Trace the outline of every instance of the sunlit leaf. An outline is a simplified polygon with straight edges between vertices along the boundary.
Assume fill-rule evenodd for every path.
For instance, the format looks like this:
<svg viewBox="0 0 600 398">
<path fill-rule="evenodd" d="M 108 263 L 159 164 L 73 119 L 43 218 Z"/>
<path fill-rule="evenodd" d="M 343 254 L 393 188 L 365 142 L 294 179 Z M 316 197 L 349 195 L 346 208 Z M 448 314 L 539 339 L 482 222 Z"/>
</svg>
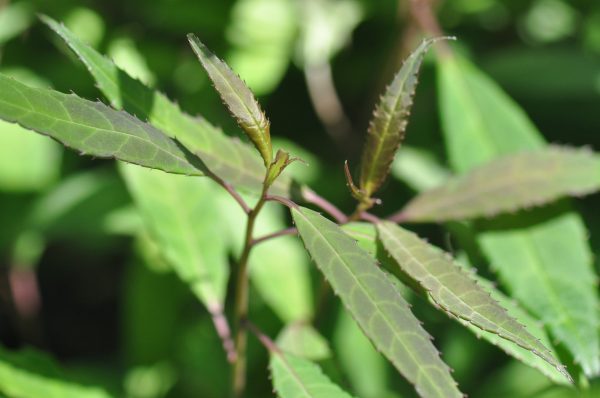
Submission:
<svg viewBox="0 0 600 398">
<path fill-rule="evenodd" d="M 508 315 L 505 309 L 492 299 L 487 291 L 479 286 L 469 274 L 452 260 L 447 253 L 423 241 L 416 235 L 390 222 L 384 222 L 377 225 L 378 236 L 385 248 L 395 260 L 401 272 L 417 282 L 436 305 L 454 317 L 467 321 L 481 329 L 498 335 L 534 353 L 567 375 L 566 371 L 547 348 L 542 344 L 512 317 Z"/>
<path fill-rule="evenodd" d="M 207 307 L 211 313 L 221 313 L 223 305 L 229 271 L 228 267 L 227 242 L 220 219 L 218 207 L 213 198 L 214 189 L 210 181 L 197 178 L 171 175 L 130 165 L 122 165 L 121 171 L 145 223 L 159 244 L 161 250 L 180 278 L 189 285 L 191 289 Z"/>
<path fill-rule="evenodd" d="M 44 355 L 32 350 L 24 350 L 13 352 L 0 348 L 0 394 L 9 398 L 38 398 L 42 397 L 53 398 L 108 398 L 112 396 L 101 387 L 85 385 L 78 382 L 67 376 L 64 371 L 60 369 L 54 361 Z"/>
<path fill-rule="evenodd" d="M 367 139 L 363 152 L 362 158 L 360 180 L 360 187 L 367 197 L 377 190 L 386 179 L 396 152 L 404 136 L 417 83 L 418 73 L 423 59 L 428 49 L 437 39 L 429 39 L 423 41 L 419 47 L 407 58 L 402 67 L 386 90 L 375 110 L 369 127 Z"/>
<path fill-rule="evenodd" d="M 270 365 L 274 388 L 280 398 L 351 398 L 351 396 L 344 391 L 325 376 L 317 365 L 305 359 L 289 354 L 274 351 L 271 355 Z"/>
<path fill-rule="evenodd" d="M 477 236 L 484 254 L 489 258 L 493 268 L 498 271 L 500 280 L 521 303 L 547 325 L 555 341 L 562 343 L 589 376 L 600 374 L 600 353 L 598 333 L 598 304 L 596 278 L 591 267 L 592 262 L 585 229 L 580 217 L 563 206 L 558 206 L 486 223 L 484 232 Z M 539 148 L 544 145 L 543 138 L 520 108 L 493 82 L 465 60 L 455 57 L 440 57 L 438 80 L 443 131 L 447 142 L 449 157 L 454 170 L 464 172 L 502 155 Z"/>
<path fill-rule="evenodd" d="M 47 17 L 41 17 L 42 21 L 58 34 L 83 62 L 94 78 L 99 88 L 115 108 L 123 108 L 129 112 L 148 119 L 150 123 L 154 125 L 172 138 L 176 138 L 180 142 L 189 150 L 200 158 L 208 169 L 220 178 L 236 187 L 255 193 L 261 193 L 265 172 L 264 165 L 260 158 L 250 146 L 243 143 L 238 139 L 229 138 L 219 129 L 215 127 L 202 118 L 195 118 L 186 114 L 164 95 L 145 86 L 122 71 L 110 60 L 82 42 L 63 26 Z M 271 194 L 289 195 L 290 180 L 285 175 L 278 178 L 270 189 Z"/>
<path fill-rule="evenodd" d="M 34 18 L 34 13 L 32 5 L 29 1 L 23 1 L 10 4 L 3 4 L 3 6 L 0 10 L 0 45 L 20 34 L 30 26 Z"/>
<path fill-rule="evenodd" d="M 180 148 L 177 143 L 152 126 L 137 119 L 122 111 L 116 111 L 101 103 L 88 101 L 73 95 L 68 95 L 45 89 L 31 88 L 0 74 L 0 118 L 10 122 L 15 122 L 28 129 L 47 135 L 84 154 L 107 158 L 113 158 L 147 167 L 154 168 L 177 174 L 202 175 L 202 165 L 188 153 Z"/>
<path fill-rule="evenodd" d="M 318 331 L 308 324 L 300 322 L 291 324 L 285 327 L 278 337 L 277 342 L 278 347 L 283 351 L 290 354 L 313 361 L 318 361 L 331 357 L 331 351 L 327 342 L 323 336 Z"/>
<path fill-rule="evenodd" d="M 600 189 L 600 157 L 588 150 L 553 147 L 533 152 L 523 152 L 503 157 L 451 179 L 441 186 L 417 196 L 403 210 L 404 219 L 408 221 L 444 221 L 465 219 L 484 216 L 492 216 L 502 212 L 507 212 L 547 203 L 566 195 L 584 195 Z"/>
<path fill-rule="evenodd" d="M 252 93 L 242 80 L 221 60 L 214 55 L 196 36 L 189 34 L 188 39 L 192 47 L 227 107 L 258 150 L 263 158 L 266 168 L 270 165 L 273 157 L 270 136 L 270 124 L 260 106 Z"/>
<path fill-rule="evenodd" d="M 295 223 L 308 251 L 335 291 L 361 328 L 373 343 L 416 388 L 419 395 L 423 397 L 458 397 L 462 396 L 450 374 L 449 369 L 441 360 L 427 333 L 410 311 L 409 307 L 387 275 L 379 267 L 376 261 L 365 251 L 359 248 L 354 240 L 343 232 L 337 225 L 311 210 L 303 208 L 293 208 L 292 213 Z"/>
<path fill-rule="evenodd" d="M 450 177 L 451 173 L 435 157 L 432 153 L 424 150 L 404 145 L 396 156 L 392 166 L 392 175 L 396 178 L 402 181 L 415 191 L 420 192 L 428 189 L 432 189 L 440 185 Z"/>
</svg>

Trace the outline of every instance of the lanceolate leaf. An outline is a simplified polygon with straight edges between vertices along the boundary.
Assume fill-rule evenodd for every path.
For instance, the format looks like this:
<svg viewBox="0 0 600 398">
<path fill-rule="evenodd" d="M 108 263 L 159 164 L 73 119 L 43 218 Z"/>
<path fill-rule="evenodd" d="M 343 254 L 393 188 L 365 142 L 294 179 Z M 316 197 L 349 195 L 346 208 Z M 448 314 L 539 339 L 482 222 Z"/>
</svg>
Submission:
<svg viewBox="0 0 600 398">
<path fill-rule="evenodd" d="M 505 156 L 447 181 L 444 185 L 419 195 L 408 204 L 402 213 L 406 221 L 441 221 L 458 220 L 484 216 L 491 216 L 501 212 L 512 211 L 549 202 L 565 195 L 584 195 L 600 189 L 600 157 L 588 150 L 556 147 L 550 147 L 534 152 L 523 152 Z"/>
<path fill-rule="evenodd" d="M 266 167 L 269 167 L 272 160 L 272 150 L 270 136 L 270 124 L 251 91 L 239 77 L 221 60 L 217 57 L 194 35 L 190 34 L 188 39 L 193 49 L 226 105 L 234 116 L 240 126 L 248 136 L 262 156 Z"/>
<path fill-rule="evenodd" d="M 424 56 L 429 47 L 438 39 L 426 39 L 420 45 L 406 60 L 381 99 L 375 110 L 369 127 L 367 139 L 362 158 L 360 181 L 360 188 L 368 198 L 380 187 L 389 173 L 392 162 L 397 149 L 403 139 L 417 83 L 417 76 Z"/>
<path fill-rule="evenodd" d="M 328 377 L 324 375 L 319 367 L 310 361 L 293 355 L 280 352 L 271 353 L 270 365 L 274 388 L 280 398 L 353 398 L 331 381 Z"/>
<path fill-rule="evenodd" d="M 46 89 L 31 88 L 0 74 L 0 119 L 17 123 L 26 128 L 51 137 L 83 154 L 106 158 L 113 158 L 147 167 L 178 174 L 203 175 L 203 165 L 189 153 L 178 146 L 177 143 L 152 126 L 139 120 L 124 112 L 114 110 L 101 103 L 88 101 L 73 95 L 69 95 Z"/>
<path fill-rule="evenodd" d="M 556 341 L 562 343 L 590 377 L 600 373 L 600 353 L 598 333 L 598 303 L 596 279 L 591 266 L 592 262 L 584 225 L 580 217 L 565 206 L 519 214 L 518 218 L 505 217 L 494 222 L 489 222 L 478 236 L 483 253 L 488 256 L 492 266 L 498 272 L 501 281 L 522 304 L 545 323 Z M 543 147 L 543 138 L 520 108 L 495 84 L 468 62 L 455 56 L 440 58 L 439 71 L 440 106 L 443 130 L 447 141 L 449 157 L 454 170 L 464 172 L 502 155 Z"/>
<path fill-rule="evenodd" d="M 564 384 L 571 383 L 570 376 L 565 373 L 563 368 L 557 367 L 530 350 L 521 347 L 513 342 L 494 333 L 485 331 L 466 320 L 454 317 L 458 321 L 468 328 L 474 333 L 490 343 L 499 347 L 509 355 L 538 370 L 557 383 Z M 492 299 L 498 302 L 505 308 L 510 316 L 526 327 L 526 329 L 546 347 L 550 347 L 550 341 L 543 327 L 539 322 L 526 312 L 513 300 L 503 294 L 488 281 L 474 274 L 472 276 L 483 289 L 490 294 Z M 363 223 L 351 223 L 344 226 L 344 230 L 354 238 L 358 240 L 359 245 L 376 257 L 384 260 L 388 256 L 378 252 L 381 246 L 377 245 L 377 239 L 375 227 L 371 224 Z M 399 267 L 391 262 L 396 260 L 392 258 L 384 263 L 388 267 L 392 266 Z M 423 293 L 423 288 L 417 290 Z"/>
<path fill-rule="evenodd" d="M 213 314 L 221 313 L 224 300 L 229 272 L 228 265 L 228 250 L 225 231 L 219 216 L 218 207 L 213 198 L 213 189 L 210 180 L 171 175 L 130 165 L 122 165 L 121 171 L 143 219 L 146 225 L 159 244 L 160 249 L 164 257 L 172 266 L 180 278 L 189 285 L 192 290 Z"/>
<path fill-rule="evenodd" d="M 260 158 L 250 146 L 227 136 L 219 129 L 213 126 L 204 119 L 191 117 L 183 112 L 179 107 L 162 94 L 152 90 L 119 69 L 113 62 L 82 42 L 62 25 L 47 17 L 41 17 L 44 22 L 59 35 L 83 62 L 96 81 L 99 88 L 115 108 L 123 108 L 129 112 L 144 118 L 172 138 L 175 138 L 191 152 L 199 157 L 210 171 L 223 180 L 238 188 L 255 193 L 260 193 L 265 174 L 265 168 Z M 290 179 L 283 175 L 278 178 L 270 188 L 270 193 L 289 196 Z"/>
<path fill-rule="evenodd" d="M 554 357 L 550 351 L 513 318 L 493 299 L 485 289 L 481 288 L 469 274 L 452 260 L 448 254 L 422 240 L 416 235 L 390 222 L 384 222 L 377 225 L 378 236 L 386 250 L 394 259 L 401 272 L 418 283 L 437 306 L 454 317 L 467 321 L 481 329 L 498 335 L 536 354 L 554 366 L 566 375 L 568 375 L 561 364 Z"/>
<path fill-rule="evenodd" d="M 307 249 L 320 269 L 355 320 L 373 343 L 416 388 L 419 395 L 423 397 L 458 397 L 462 396 L 449 372 L 449 368 L 442 361 L 428 334 L 412 314 L 407 303 L 402 297 L 388 276 L 379 267 L 376 261 L 366 252 L 358 247 L 357 243 L 335 224 L 313 211 L 303 208 L 293 208 L 292 213 L 295 223 Z"/>
</svg>

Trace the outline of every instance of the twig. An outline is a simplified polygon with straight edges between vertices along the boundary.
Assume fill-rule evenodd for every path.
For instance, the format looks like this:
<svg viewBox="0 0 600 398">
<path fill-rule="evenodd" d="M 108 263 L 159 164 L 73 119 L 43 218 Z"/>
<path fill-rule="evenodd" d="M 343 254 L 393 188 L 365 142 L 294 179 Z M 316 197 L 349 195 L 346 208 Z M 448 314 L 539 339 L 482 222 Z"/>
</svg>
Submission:
<svg viewBox="0 0 600 398">
<path fill-rule="evenodd" d="M 241 207 L 245 214 L 250 215 L 251 209 L 240 195 L 235 189 L 232 185 L 224 181 L 219 177 L 211 173 L 210 177 L 225 189 Z"/>
<path fill-rule="evenodd" d="M 265 197 L 265 201 L 275 201 L 280 203 L 288 207 L 289 208 L 296 208 L 299 206 L 291 200 L 281 196 L 275 195 L 268 195 L 266 196 Z"/>
<path fill-rule="evenodd" d="M 315 205 L 327 213 L 336 220 L 339 224 L 343 224 L 348 221 L 348 217 L 340 210 L 334 205 L 308 188 L 304 188 L 302 191 L 302 197 L 306 202 L 311 203 Z"/>
<path fill-rule="evenodd" d="M 395 223 L 402 223 L 406 221 L 406 213 L 402 210 L 401 210 L 397 212 L 386 218 L 386 219 Z"/>
<path fill-rule="evenodd" d="M 276 238 L 281 236 L 290 235 L 294 235 L 298 233 L 297 229 L 294 227 L 290 227 L 261 237 L 257 238 L 252 241 L 252 245 L 255 246 L 265 241 Z"/>
<path fill-rule="evenodd" d="M 365 211 L 360 214 L 360 219 L 366 221 L 373 223 L 379 223 L 381 220 L 376 216 L 372 214 Z"/>
<path fill-rule="evenodd" d="M 246 320 L 243 326 L 252 332 L 262 344 L 266 347 L 268 351 L 277 353 L 281 353 L 281 351 L 274 341 L 259 329 L 258 327 L 248 320 Z"/>
<path fill-rule="evenodd" d="M 210 312 L 213 323 L 218 335 L 222 342 L 223 347 L 226 353 L 228 362 L 234 364 L 237 357 L 234 343 L 232 339 L 230 328 L 226 318 L 225 317 L 223 312 L 223 308 L 219 307 L 221 306 L 210 309 Z"/>
</svg>

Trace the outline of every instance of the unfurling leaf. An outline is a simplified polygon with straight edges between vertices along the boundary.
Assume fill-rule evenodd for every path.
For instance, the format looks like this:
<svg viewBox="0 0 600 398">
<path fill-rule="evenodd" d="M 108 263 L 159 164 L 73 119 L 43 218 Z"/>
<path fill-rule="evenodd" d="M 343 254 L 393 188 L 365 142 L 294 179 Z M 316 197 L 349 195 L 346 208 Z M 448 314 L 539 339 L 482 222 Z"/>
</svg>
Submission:
<svg viewBox="0 0 600 398">
<path fill-rule="evenodd" d="M 570 377 L 562 365 L 556 360 L 547 347 L 542 344 L 500 306 L 485 289 L 481 288 L 469 274 L 451 259 L 449 255 L 441 250 L 423 241 L 416 235 L 390 222 L 384 222 L 377 225 L 378 236 L 384 247 L 391 255 L 402 273 L 419 284 L 434 303 L 440 308 L 452 316 L 467 321 L 485 331 L 497 334 L 534 353 L 555 367 L 566 376 Z"/>
<path fill-rule="evenodd" d="M 392 162 L 398 147 L 403 139 L 418 79 L 418 73 L 423 59 L 428 49 L 435 41 L 448 38 L 425 39 L 420 45 L 405 61 L 399 72 L 395 76 L 392 82 L 385 92 L 376 108 L 368 130 L 367 140 L 362 157 L 360 181 L 360 188 L 368 198 L 378 189 L 388 176 Z"/>
<path fill-rule="evenodd" d="M 83 154 L 106 158 L 113 158 L 150 168 L 159 169 L 171 173 L 193 175 L 202 175 L 205 169 L 202 163 L 159 130 L 148 124 L 139 120 L 125 112 L 112 109 L 101 103 L 88 101 L 74 95 L 69 95 L 46 89 L 31 88 L 0 74 L 0 119 L 17 123 L 26 128 L 51 137 Z"/>
<path fill-rule="evenodd" d="M 600 189 L 600 157 L 588 150 L 556 147 L 550 147 L 538 151 L 518 153 L 506 156 L 451 179 L 441 186 L 420 195 L 411 201 L 402 212 L 404 221 L 441 221 L 458 220 L 484 216 L 490 216 L 503 212 L 512 211 L 549 202 L 565 195 L 584 195 Z"/>
<path fill-rule="evenodd" d="M 269 167 L 266 180 L 265 182 L 267 186 L 271 186 L 275 180 L 279 177 L 285 168 L 295 161 L 300 160 L 297 158 L 290 158 L 288 152 L 280 149 L 277 153 L 274 161 Z"/>
<path fill-rule="evenodd" d="M 499 273 L 499 279 L 519 302 L 545 323 L 554 340 L 565 346 L 588 377 L 600 374 L 600 350 L 597 284 L 585 226 L 580 217 L 567 206 L 558 206 L 499 219 L 479 224 L 477 239 L 484 255 L 488 257 L 491 267 Z M 545 144 L 542 136 L 520 107 L 503 92 L 501 88 L 469 62 L 457 55 L 439 58 L 439 72 L 438 79 L 442 128 L 446 138 L 450 162 L 456 172 L 464 172 L 506 154 L 542 148 Z"/>
<path fill-rule="evenodd" d="M 263 157 L 265 167 L 269 167 L 272 161 L 272 149 L 270 137 L 270 124 L 260 106 L 252 93 L 239 76 L 230 69 L 227 64 L 214 55 L 194 34 L 188 34 L 188 40 L 225 104 L 236 119 L 239 125 L 248 136 Z"/>
<path fill-rule="evenodd" d="M 271 352 L 270 365 L 273 383 L 275 390 L 280 398 L 352 398 L 349 394 L 345 392 L 322 373 L 320 367 L 310 361 L 293 355 L 280 352 Z"/>
<path fill-rule="evenodd" d="M 357 246 L 357 242 L 347 235 L 335 224 L 314 211 L 303 208 L 292 208 L 292 215 L 304 244 L 319 268 L 363 331 L 373 343 L 393 364 L 404 377 L 415 385 L 417 393 L 423 397 L 463 397 L 451 376 L 448 367 L 441 359 L 429 336 L 411 312 L 408 305 L 392 282 L 390 277 L 380 269 L 376 261 L 366 252 Z"/>
<path fill-rule="evenodd" d="M 60 36 L 84 64 L 94 78 L 99 88 L 114 107 L 145 118 L 152 124 L 170 137 L 176 139 L 190 151 L 201 159 L 209 170 L 224 181 L 239 189 L 260 194 L 264 180 L 265 170 L 260 156 L 248 145 L 235 138 L 231 138 L 202 118 L 194 117 L 184 113 L 179 107 L 160 92 L 154 91 L 128 75 L 108 59 L 89 46 L 83 43 L 64 26 L 43 15 L 40 19 Z M 275 181 L 269 190 L 274 194 L 288 196 L 291 182 L 285 175 Z"/>
</svg>

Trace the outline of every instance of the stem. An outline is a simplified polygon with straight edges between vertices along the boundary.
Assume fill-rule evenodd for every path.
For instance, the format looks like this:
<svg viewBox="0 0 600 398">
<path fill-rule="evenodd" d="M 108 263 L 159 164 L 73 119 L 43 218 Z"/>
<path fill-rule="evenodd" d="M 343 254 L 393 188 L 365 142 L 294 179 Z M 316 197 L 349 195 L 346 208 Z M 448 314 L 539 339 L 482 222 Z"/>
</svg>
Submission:
<svg viewBox="0 0 600 398">
<path fill-rule="evenodd" d="M 297 229 L 294 227 L 290 227 L 264 236 L 259 238 L 257 238 L 252 241 L 252 245 L 255 246 L 258 244 L 268 240 L 287 235 L 293 235 L 298 233 Z"/>
<path fill-rule="evenodd" d="M 253 245 L 253 232 L 256 219 L 265 202 L 267 197 L 266 193 L 268 188 L 265 184 L 261 195 L 254 208 L 249 211 L 247 222 L 244 247 L 239 262 L 239 267 L 237 275 L 235 306 L 235 314 L 236 332 L 235 339 L 236 357 L 233 366 L 233 395 L 237 398 L 242 397 L 245 389 L 246 379 L 246 358 L 247 336 L 246 329 L 244 326 L 247 321 L 248 309 L 248 261 Z"/>
<path fill-rule="evenodd" d="M 402 210 L 401 210 L 397 212 L 386 218 L 389 220 L 395 223 L 403 223 L 406 219 L 406 213 Z"/>
<path fill-rule="evenodd" d="M 315 205 L 327 213 L 336 220 L 339 224 L 343 224 L 348 222 L 348 217 L 340 210 L 333 204 L 310 189 L 306 188 L 302 190 L 302 197 L 306 202 L 311 203 Z"/>
<path fill-rule="evenodd" d="M 250 214 L 251 210 L 250 208 L 244 200 L 235 189 L 232 185 L 226 182 L 219 177 L 213 173 L 207 176 L 211 178 L 226 190 L 240 206 L 245 214 Z"/>
</svg>

